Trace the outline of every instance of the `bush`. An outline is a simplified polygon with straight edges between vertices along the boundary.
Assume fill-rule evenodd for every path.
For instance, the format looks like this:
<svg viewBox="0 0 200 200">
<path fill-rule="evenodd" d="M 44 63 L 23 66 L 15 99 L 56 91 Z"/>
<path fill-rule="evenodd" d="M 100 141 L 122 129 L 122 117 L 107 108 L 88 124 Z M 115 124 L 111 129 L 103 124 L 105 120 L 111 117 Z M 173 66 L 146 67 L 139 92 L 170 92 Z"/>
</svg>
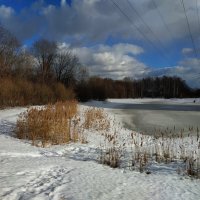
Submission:
<svg viewBox="0 0 200 200">
<path fill-rule="evenodd" d="M 67 143 L 73 139 L 74 141 L 79 138 L 75 138 L 76 131 L 75 133 L 76 126 L 72 126 L 72 118 L 74 118 L 77 113 L 77 101 L 68 101 L 66 102 L 58 102 L 54 105 L 50 104 L 41 108 L 31 108 L 25 112 L 20 115 L 17 121 L 15 133 L 17 138 L 22 139 L 26 139 L 31 140 L 33 145 L 35 145 L 37 140 L 37 142 L 41 142 L 44 148 L 48 143 L 53 144 L 58 144 Z M 78 124 L 75 121 L 74 124 Z"/>
</svg>

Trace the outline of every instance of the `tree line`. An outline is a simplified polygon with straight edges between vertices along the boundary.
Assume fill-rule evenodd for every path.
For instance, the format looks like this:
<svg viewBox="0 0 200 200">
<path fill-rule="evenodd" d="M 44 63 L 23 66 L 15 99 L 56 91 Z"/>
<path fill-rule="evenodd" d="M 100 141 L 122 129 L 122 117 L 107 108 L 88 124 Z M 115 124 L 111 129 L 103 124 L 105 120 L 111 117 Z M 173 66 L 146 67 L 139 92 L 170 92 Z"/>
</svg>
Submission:
<svg viewBox="0 0 200 200">
<path fill-rule="evenodd" d="M 89 77 L 87 68 L 82 65 L 77 55 L 76 55 L 69 49 L 62 50 L 56 42 L 45 39 L 40 39 L 34 42 L 31 47 L 25 48 L 20 43 L 15 36 L 3 27 L 0 25 L 0 107 L 5 106 L 18 106 L 38 104 L 44 104 L 72 98 L 76 98 L 81 101 L 86 101 L 91 99 L 104 100 L 107 98 L 137 98 L 150 97 L 154 98 L 158 97 L 169 98 L 174 98 L 193 97 L 200 96 L 200 90 L 192 90 L 180 77 L 175 77 L 145 78 L 141 80 L 133 80 L 130 78 L 126 78 L 122 80 L 114 80 L 106 78 L 94 77 Z"/>
<path fill-rule="evenodd" d="M 178 77 L 170 77 L 165 76 L 161 77 L 152 78 L 150 77 L 139 80 L 133 80 L 130 78 L 125 78 L 122 80 L 114 80 L 106 78 L 92 77 L 87 81 L 78 86 L 77 91 L 78 96 L 82 101 L 86 101 L 89 99 L 104 100 L 108 98 L 142 98 L 146 97 L 155 98 L 177 98 L 200 97 L 200 90 L 198 89 L 195 90 L 190 88 L 185 82 L 185 81 Z"/>
</svg>

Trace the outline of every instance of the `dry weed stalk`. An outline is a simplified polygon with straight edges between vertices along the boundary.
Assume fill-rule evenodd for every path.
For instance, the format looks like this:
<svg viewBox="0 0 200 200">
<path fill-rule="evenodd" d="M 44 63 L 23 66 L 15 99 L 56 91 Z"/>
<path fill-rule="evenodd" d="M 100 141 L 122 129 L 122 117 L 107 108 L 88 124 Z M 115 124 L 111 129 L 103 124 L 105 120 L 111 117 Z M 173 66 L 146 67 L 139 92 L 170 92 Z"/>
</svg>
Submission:
<svg viewBox="0 0 200 200">
<path fill-rule="evenodd" d="M 115 134 L 108 134 L 110 133 L 104 134 L 104 148 L 102 148 L 101 153 L 100 159 L 100 163 L 107 165 L 113 168 L 117 168 L 120 167 L 120 162 L 125 144 L 121 145 L 118 144 L 118 137 L 116 132 L 113 133 Z"/>
</svg>

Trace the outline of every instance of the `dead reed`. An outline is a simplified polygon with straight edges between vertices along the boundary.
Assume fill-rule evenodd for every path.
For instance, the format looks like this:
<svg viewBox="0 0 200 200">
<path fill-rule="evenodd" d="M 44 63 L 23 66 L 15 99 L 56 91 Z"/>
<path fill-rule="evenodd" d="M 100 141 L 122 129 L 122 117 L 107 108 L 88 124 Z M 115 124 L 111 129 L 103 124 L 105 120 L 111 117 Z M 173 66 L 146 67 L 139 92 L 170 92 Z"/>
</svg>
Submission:
<svg viewBox="0 0 200 200">
<path fill-rule="evenodd" d="M 67 143 L 72 140 L 74 141 L 78 140 L 78 136 L 76 130 L 76 126 L 79 119 L 75 117 L 77 113 L 77 101 L 67 101 L 65 102 L 58 102 L 54 105 L 50 104 L 43 107 L 37 108 L 31 108 L 26 111 L 20 115 L 17 121 L 15 132 L 16 132 L 16 137 L 22 139 L 26 139 L 31 140 L 33 145 L 36 145 L 37 142 L 41 142 L 44 148 L 48 143 L 53 144 L 58 144 Z"/>
<path fill-rule="evenodd" d="M 126 137 L 125 141 L 122 142 L 119 136 L 121 134 L 116 132 L 112 134 L 108 132 L 104 135 L 104 144 L 101 144 L 101 148 L 102 150 L 100 158 L 100 163 L 105 164 L 111 167 L 119 167 L 124 166 L 131 170 L 138 170 L 141 172 L 151 173 L 151 167 L 152 163 L 163 164 L 177 163 L 177 171 L 179 171 L 184 175 L 188 175 L 195 178 L 200 178 L 200 143 L 199 130 L 194 128 L 190 127 L 187 134 L 183 135 L 185 130 L 181 130 L 180 133 L 175 134 L 169 131 L 170 132 L 166 134 L 162 132 L 152 137 L 152 136 L 142 134 L 134 132 L 131 132 L 129 137 Z"/>
<path fill-rule="evenodd" d="M 107 113 L 102 109 L 96 108 L 90 108 L 86 110 L 85 109 L 84 115 L 84 119 L 83 128 L 86 129 L 91 129 L 97 131 L 108 131 L 110 127 L 110 122 L 109 122 Z"/>
</svg>

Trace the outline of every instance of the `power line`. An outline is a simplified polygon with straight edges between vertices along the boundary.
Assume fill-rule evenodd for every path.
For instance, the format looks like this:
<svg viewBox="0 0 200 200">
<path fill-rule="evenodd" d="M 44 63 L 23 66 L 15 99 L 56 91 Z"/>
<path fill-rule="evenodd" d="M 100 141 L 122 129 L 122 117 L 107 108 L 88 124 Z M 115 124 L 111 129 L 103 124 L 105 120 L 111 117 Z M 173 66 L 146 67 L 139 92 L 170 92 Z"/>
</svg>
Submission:
<svg viewBox="0 0 200 200">
<path fill-rule="evenodd" d="M 126 0 L 129 5 L 131 8 L 133 10 L 143 23 L 148 29 L 152 34 L 156 40 L 158 40 L 160 46 L 166 51 L 165 47 L 163 46 L 161 41 L 151 28 L 144 20 L 143 18 L 139 13 L 134 7 L 132 3 L 128 0 Z"/>
<path fill-rule="evenodd" d="M 194 55 L 198 58 L 197 50 L 195 46 L 194 40 L 192 34 L 189 22 L 188 17 L 186 13 L 186 10 L 185 5 L 183 0 L 180 0 L 181 4 L 182 4 L 185 16 L 187 23 L 188 28 L 190 37 L 192 42 L 193 48 L 195 52 L 195 54 Z"/>
<path fill-rule="evenodd" d="M 161 20 L 166 28 L 166 30 L 170 33 L 171 39 L 173 39 L 172 35 L 173 35 L 170 29 L 163 16 L 155 1 L 156 0 L 151 0 L 155 8 L 156 9 L 159 16 Z"/>
<path fill-rule="evenodd" d="M 196 9 L 198 21 L 199 29 L 200 31 L 200 19 L 198 5 L 198 0 L 196 0 Z"/>
<path fill-rule="evenodd" d="M 131 22 L 131 25 L 135 27 L 138 32 L 144 37 L 144 39 L 150 43 L 152 47 L 154 47 L 159 53 L 160 54 L 167 60 L 169 59 L 162 53 L 158 47 L 154 45 L 154 44 L 141 30 L 134 24 L 132 19 L 123 11 L 119 5 L 119 4 L 112 0 L 110 0 L 113 4 L 120 12 L 129 22 L 130 24 Z"/>
</svg>

